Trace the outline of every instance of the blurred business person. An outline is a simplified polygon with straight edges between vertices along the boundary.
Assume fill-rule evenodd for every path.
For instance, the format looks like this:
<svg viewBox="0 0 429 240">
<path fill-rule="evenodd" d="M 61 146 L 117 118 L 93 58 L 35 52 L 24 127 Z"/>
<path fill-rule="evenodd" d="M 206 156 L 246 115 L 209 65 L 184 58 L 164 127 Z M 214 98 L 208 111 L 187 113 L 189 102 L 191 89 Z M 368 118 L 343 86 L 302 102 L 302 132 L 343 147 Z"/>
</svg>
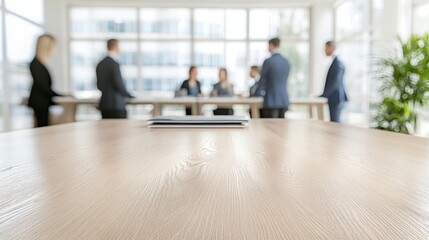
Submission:
<svg viewBox="0 0 429 240">
<path fill-rule="evenodd" d="M 233 84 L 229 81 L 228 77 L 228 73 L 226 69 L 225 68 L 221 68 L 220 70 L 219 68 L 219 82 L 215 84 L 214 83 L 213 89 L 210 95 L 213 97 L 233 97 L 234 93 Z M 218 108 L 213 111 L 214 115 L 233 115 L 234 113 L 233 109 L 231 108 Z"/>
<path fill-rule="evenodd" d="M 109 39 L 107 43 L 108 56 L 103 59 L 96 67 L 97 85 L 98 88 L 102 93 L 99 106 L 103 119 L 127 118 L 126 106 L 126 102 L 125 98 L 134 98 L 126 89 L 123 81 L 119 63 L 119 53 L 120 53 L 118 40 L 114 39 Z"/>
<path fill-rule="evenodd" d="M 249 97 L 262 97 L 265 95 L 265 91 L 261 85 L 260 82 L 260 67 L 258 66 L 251 66 L 250 72 L 249 74 L 251 78 L 255 81 L 253 85 L 250 87 L 249 92 Z"/>
<path fill-rule="evenodd" d="M 249 92 L 249 97 L 262 97 L 265 95 L 265 91 L 261 85 L 260 84 L 260 67 L 258 66 L 251 66 L 250 73 L 249 72 L 250 77 L 254 80 L 254 84 L 250 87 Z M 261 108 L 259 111 L 259 113 L 261 117 L 263 113 Z M 251 118 L 252 116 L 252 114 L 250 110 L 249 109 L 249 114 Z"/>
<path fill-rule="evenodd" d="M 331 122 L 340 122 L 341 114 L 345 104 L 348 100 L 344 85 L 344 79 L 345 67 L 339 58 L 335 55 L 336 45 L 334 41 L 328 41 L 325 45 L 325 52 L 328 57 L 332 58 L 332 63 L 329 69 L 327 76 L 323 94 L 320 96 L 327 98 L 330 112 L 330 118 Z"/>
<path fill-rule="evenodd" d="M 44 34 L 39 37 L 37 41 L 36 48 L 36 55 L 30 64 L 30 70 L 33 80 L 32 86 L 29 99 L 28 106 L 32 108 L 34 112 L 35 118 L 35 126 L 40 127 L 49 126 L 49 106 L 54 105 L 52 98 L 56 96 L 63 96 L 52 89 L 52 81 L 51 76 L 47 68 L 48 62 L 54 51 L 56 46 L 56 41 L 53 36 L 48 34 Z"/>
<path fill-rule="evenodd" d="M 271 57 L 264 61 L 261 72 L 260 84 L 265 91 L 262 113 L 262 118 L 284 118 L 289 106 L 289 100 L 287 86 L 288 78 L 291 66 L 288 60 L 281 55 L 279 47 L 280 47 L 280 39 L 274 38 L 269 41 L 268 46 Z"/>
<path fill-rule="evenodd" d="M 182 84 L 180 88 L 180 90 L 186 90 L 188 96 L 191 96 L 196 97 L 201 95 L 202 94 L 201 87 L 201 83 L 197 80 L 198 74 L 198 68 L 195 66 L 191 66 L 189 70 L 189 79 L 185 80 Z M 186 115 L 192 115 L 192 111 L 191 108 L 186 108 Z"/>
</svg>

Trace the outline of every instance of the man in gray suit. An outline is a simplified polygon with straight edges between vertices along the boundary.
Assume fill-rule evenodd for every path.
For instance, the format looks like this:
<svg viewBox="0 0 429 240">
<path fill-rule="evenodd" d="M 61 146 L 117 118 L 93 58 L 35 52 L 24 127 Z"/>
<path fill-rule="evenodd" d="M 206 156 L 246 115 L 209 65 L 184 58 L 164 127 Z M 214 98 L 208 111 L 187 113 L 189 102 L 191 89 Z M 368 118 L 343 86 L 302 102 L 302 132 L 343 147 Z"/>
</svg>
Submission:
<svg viewBox="0 0 429 240">
<path fill-rule="evenodd" d="M 121 74 L 119 62 L 119 42 L 115 39 L 109 39 L 107 43 L 108 56 L 103 59 L 97 66 L 96 71 L 98 89 L 101 90 L 102 94 L 100 101 L 99 107 L 101 111 L 103 119 L 122 118 L 127 118 L 126 105 L 125 98 L 134 98 L 126 89 Z"/>
<path fill-rule="evenodd" d="M 280 45 L 280 39 L 274 38 L 269 41 L 269 51 L 272 55 L 263 64 L 261 75 L 260 84 L 265 91 L 262 113 L 262 118 L 284 118 L 289 106 L 289 100 L 287 88 L 287 82 L 291 66 L 288 60 L 282 56 L 279 49 Z"/>
</svg>

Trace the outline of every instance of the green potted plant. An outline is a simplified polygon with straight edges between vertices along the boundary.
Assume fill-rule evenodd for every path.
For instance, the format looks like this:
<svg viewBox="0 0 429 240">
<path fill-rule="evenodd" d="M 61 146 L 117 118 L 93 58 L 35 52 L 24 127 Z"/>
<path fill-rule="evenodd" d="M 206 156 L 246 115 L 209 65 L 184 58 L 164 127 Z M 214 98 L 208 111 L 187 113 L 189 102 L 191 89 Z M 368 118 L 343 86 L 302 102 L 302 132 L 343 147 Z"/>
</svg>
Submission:
<svg viewBox="0 0 429 240">
<path fill-rule="evenodd" d="M 385 58 L 380 61 L 377 77 L 381 80 L 381 86 L 380 90 L 382 97 L 382 101 L 376 108 L 376 113 L 374 118 L 375 128 L 395 132 L 409 134 L 415 133 L 418 120 L 418 116 L 415 110 L 418 107 L 425 106 L 429 100 L 429 33 L 422 35 L 412 35 L 405 41 L 398 37 L 400 47 L 397 51 L 397 56 L 390 58 Z"/>
</svg>

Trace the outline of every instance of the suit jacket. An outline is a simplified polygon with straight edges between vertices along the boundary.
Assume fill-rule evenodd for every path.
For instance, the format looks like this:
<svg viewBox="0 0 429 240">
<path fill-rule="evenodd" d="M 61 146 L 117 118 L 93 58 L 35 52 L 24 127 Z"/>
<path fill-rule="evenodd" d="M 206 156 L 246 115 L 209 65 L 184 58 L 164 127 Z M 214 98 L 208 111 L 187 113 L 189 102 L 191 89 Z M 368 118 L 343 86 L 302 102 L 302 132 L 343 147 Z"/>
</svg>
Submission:
<svg viewBox="0 0 429 240">
<path fill-rule="evenodd" d="M 250 87 L 249 93 L 249 97 L 263 97 L 265 95 L 265 91 L 261 85 L 259 79 L 258 81 L 254 83 L 254 85 Z"/>
<path fill-rule="evenodd" d="M 115 60 L 110 57 L 106 57 L 98 64 L 96 68 L 97 84 L 98 89 L 101 90 L 102 94 L 99 106 L 101 110 L 107 110 L 124 111 L 126 105 L 125 98 L 132 98 L 132 96 L 126 89 L 122 77 L 120 69 L 120 65 Z"/>
<path fill-rule="evenodd" d="M 212 93 L 216 92 L 218 97 L 233 97 L 234 95 L 233 85 L 232 84 L 230 88 L 223 88 L 221 85 L 221 83 L 217 83 L 213 85 L 213 89 Z"/>
<path fill-rule="evenodd" d="M 188 80 L 185 80 L 182 84 L 180 88 L 181 90 L 183 89 L 187 90 L 187 94 L 189 95 L 191 94 L 190 91 L 189 80 L 190 82 L 189 78 Z M 201 84 L 197 79 L 196 83 L 197 85 L 198 94 L 201 94 L 202 93 L 201 88 Z"/>
<path fill-rule="evenodd" d="M 35 109 L 45 108 L 49 108 L 49 106 L 54 104 L 52 100 L 53 96 L 62 96 L 51 89 L 52 80 L 49 72 L 47 68 L 35 57 L 30 64 L 30 71 L 33 79 L 33 83 L 30 94 L 28 105 Z"/>
<path fill-rule="evenodd" d="M 290 105 L 287 87 L 287 83 L 290 70 L 291 67 L 289 61 L 280 54 L 276 53 L 269 58 L 265 61 L 262 68 L 261 75 L 260 83 L 265 91 L 264 102 L 263 107 L 268 109 L 275 108 L 286 108 Z"/>
<path fill-rule="evenodd" d="M 333 62 L 329 69 L 325 85 L 323 94 L 320 96 L 328 98 L 328 103 L 334 105 L 338 105 L 348 101 L 348 98 L 345 90 L 344 83 L 344 79 L 345 67 L 341 61 L 336 56 Z"/>
</svg>

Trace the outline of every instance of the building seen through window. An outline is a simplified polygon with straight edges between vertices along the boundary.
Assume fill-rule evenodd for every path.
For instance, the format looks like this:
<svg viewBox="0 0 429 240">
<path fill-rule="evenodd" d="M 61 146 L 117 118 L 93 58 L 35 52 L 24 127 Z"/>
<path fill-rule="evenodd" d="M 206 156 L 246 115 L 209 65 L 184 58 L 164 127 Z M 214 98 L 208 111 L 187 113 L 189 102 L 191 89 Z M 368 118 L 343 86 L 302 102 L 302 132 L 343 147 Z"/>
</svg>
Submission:
<svg viewBox="0 0 429 240">
<path fill-rule="evenodd" d="M 293 66 L 290 81 L 293 97 L 304 97 L 308 95 L 309 83 L 309 60 L 310 55 L 309 44 L 309 8 L 291 8 L 279 10 L 265 9 L 192 9 L 180 8 L 176 9 L 160 8 L 119 8 L 73 7 L 70 11 L 70 39 L 71 79 L 75 91 L 96 91 L 94 69 L 95 65 L 105 54 L 103 41 L 114 36 L 121 41 L 121 58 L 126 84 L 129 90 L 146 94 L 171 95 L 187 77 L 189 65 L 197 65 L 200 70 L 199 78 L 202 83 L 203 92 L 208 93 L 218 80 L 218 69 L 222 67 L 228 68 L 230 80 L 234 85 L 237 92 L 246 92 L 249 84 L 248 69 L 251 65 L 262 65 L 264 59 L 268 57 L 267 42 L 272 36 L 279 36 L 283 41 L 282 51 L 290 60 Z"/>
</svg>

